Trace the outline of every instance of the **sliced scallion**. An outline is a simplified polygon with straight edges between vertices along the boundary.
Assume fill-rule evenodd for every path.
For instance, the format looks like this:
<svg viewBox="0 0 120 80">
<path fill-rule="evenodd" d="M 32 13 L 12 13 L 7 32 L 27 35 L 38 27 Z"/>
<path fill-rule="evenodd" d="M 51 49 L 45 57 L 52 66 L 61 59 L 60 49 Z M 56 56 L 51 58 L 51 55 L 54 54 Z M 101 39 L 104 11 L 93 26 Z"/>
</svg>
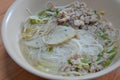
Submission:
<svg viewBox="0 0 120 80">
<path fill-rule="evenodd" d="M 49 47 L 51 48 L 48 48 L 48 52 L 51 53 L 53 53 L 54 52 L 53 47 Z"/>
<path fill-rule="evenodd" d="M 71 60 L 69 59 L 67 60 L 68 64 L 72 64 Z"/>
<path fill-rule="evenodd" d="M 116 48 L 114 48 L 108 52 L 109 54 L 114 53 L 116 53 L 117 52 Z"/>
<path fill-rule="evenodd" d="M 40 22 L 40 20 L 38 19 L 34 19 L 30 18 L 29 21 L 30 24 L 39 24 Z"/>
<path fill-rule="evenodd" d="M 109 60 L 107 60 L 105 61 L 101 64 L 105 67 L 109 66 L 111 63 L 111 61 Z"/>
<path fill-rule="evenodd" d="M 84 63 L 88 63 L 89 61 L 86 59 L 84 58 L 80 60 L 82 61 L 80 62 Z"/>
</svg>

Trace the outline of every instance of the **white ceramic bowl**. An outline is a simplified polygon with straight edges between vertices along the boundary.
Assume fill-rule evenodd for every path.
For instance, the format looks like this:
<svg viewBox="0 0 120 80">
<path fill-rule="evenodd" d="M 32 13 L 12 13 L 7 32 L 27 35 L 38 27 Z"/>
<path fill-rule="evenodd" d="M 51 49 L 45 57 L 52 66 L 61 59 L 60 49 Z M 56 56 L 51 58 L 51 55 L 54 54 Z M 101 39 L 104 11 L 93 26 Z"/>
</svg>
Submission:
<svg viewBox="0 0 120 80">
<path fill-rule="evenodd" d="M 65 77 L 53 75 L 41 72 L 35 69 L 28 64 L 22 55 L 20 49 L 19 50 L 19 45 L 18 43 L 20 30 L 22 26 L 21 27 L 22 22 L 30 15 L 26 12 L 26 8 L 29 8 L 31 10 L 32 14 L 34 14 L 39 11 L 45 8 L 45 6 L 48 1 L 49 0 L 17 0 L 9 9 L 6 14 L 3 21 L 2 28 L 2 36 L 5 47 L 12 59 L 17 63 L 23 68 L 28 71 L 34 74 L 48 79 L 71 80 L 75 80 L 77 79 L 82 80 L 87 79 L 91 79 L 104 75 L 109 72 L 113 71 L 114 70 L 120 66 L 120 53 L 118 53 L 116 57 L 113 61 L 113 64 L 107 68 L 99 72 L 83 76 L 77 77 Z M 113 25 L 117 27 L 116 28 L 120 29 L 120 0 L 85 0 L 85 1 L 88 5 L 94 9 L 103 10 L 107 13 L 106 14 L 105 16 L 113 23 Z M 76 0 L 51 0 L 54 4 L 59 5 L 64 5 Z"/>
</svg>

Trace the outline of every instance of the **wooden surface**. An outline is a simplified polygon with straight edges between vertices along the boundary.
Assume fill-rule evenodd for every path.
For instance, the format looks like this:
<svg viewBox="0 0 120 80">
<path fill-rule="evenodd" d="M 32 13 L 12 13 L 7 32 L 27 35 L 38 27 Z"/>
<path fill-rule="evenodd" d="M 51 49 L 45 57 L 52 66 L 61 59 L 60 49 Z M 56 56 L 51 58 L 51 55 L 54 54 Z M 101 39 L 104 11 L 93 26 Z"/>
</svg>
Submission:
<svg viewBox="0 0 120 80">
<path fill-rule="evenodd" d="M 47 80 L 42 78 L 41 78 L 34 75 L 26 71 L 17 65 L 8 55 L 3 45 L 1 38 L 1 26 L 2 20 L 6 11 L 8 8 L 15 0 L 0 0 L 0 80 Z M 106 75 L 96 79 L 94 80 L 120 80 L 120 68 Z"/>
</svg>

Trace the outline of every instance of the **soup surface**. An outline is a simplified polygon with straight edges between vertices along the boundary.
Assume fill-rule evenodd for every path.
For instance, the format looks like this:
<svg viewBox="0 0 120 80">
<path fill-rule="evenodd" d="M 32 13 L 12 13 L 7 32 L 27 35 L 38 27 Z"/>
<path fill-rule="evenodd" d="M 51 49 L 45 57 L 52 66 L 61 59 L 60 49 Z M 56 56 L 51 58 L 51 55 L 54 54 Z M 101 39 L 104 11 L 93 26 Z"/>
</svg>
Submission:
<svg viewBox="0 0 120 80">
<path fill-rule="evenodd" d="M 102 70 L 110 65 L 113 59 L 117 52 L 117 40 L 118 42 L 117 36 L 117 32 L 109 21 L 104 18 L 104 16 L 105 12 L 103 11 L 94 10 L 87 7 L 87 6 L 84 2 L 80 2 L 76 1 L 74 2 L 64 6 L 56 6 L 50 2 L 47 5 L 47 9 L 44 10 L 34 15 L 29 16 L 24 23 L 23 27 L 22 28 L 20 41 L 20 47 L 23 54 L 26 59 L 32 66 L 41 71 L 52 74 L 66 76 L 79 76 L 97 72 Z M 30 10 L 27 11 L 30 13 Z"/>
</svg>

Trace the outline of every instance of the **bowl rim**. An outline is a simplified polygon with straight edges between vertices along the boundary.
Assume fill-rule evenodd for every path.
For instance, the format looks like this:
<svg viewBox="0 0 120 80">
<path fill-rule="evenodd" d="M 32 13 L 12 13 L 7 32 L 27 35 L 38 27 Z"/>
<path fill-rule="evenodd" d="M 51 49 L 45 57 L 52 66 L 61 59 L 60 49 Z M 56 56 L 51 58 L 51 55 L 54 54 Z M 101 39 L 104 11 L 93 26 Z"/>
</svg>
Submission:
<svg viewBox="0 0 120 80">
<path fill-rule="evenodd" d="M 120 60 L 115 63 L 111 66 L 110 66 L 107 68 L 99 72 L 86 75 L 78 77 L 66 77 L 55 75 L 50 74 L 35 70 L 34 70 L 31 68 L 26 67 L 25 64 L 18 60 L 13 54 L 13 52 L 11 48 L 9 46 L 8 48 L 8 43 L 10 43 L 6 40 L 7 38 L 6 34 L 5 36 L 7 27 L 7 22 L 8 22 L 10 17 L 12 13 L 16 7 L 14 6 L 16 6 L 21 2 L 25 0 L 16 0 L 9 8 L 6 13 L 3 20 L 1 29 L 2 31 L 1 32 L 2 36 L 2 40 L 6 50 L 7 50 L 8 55 L 21 67 L 27 71 L 31 73 L 40 77 L 46 78 L 48 79 L 52 79 L 56 80 L 54 79 L 70 80 L 71 78 L 74 79 L 83 79 L 81 80 L 86 79 L 91 79 L 99 77 L 104 75 L 120 67 Z"/>
</svg>

